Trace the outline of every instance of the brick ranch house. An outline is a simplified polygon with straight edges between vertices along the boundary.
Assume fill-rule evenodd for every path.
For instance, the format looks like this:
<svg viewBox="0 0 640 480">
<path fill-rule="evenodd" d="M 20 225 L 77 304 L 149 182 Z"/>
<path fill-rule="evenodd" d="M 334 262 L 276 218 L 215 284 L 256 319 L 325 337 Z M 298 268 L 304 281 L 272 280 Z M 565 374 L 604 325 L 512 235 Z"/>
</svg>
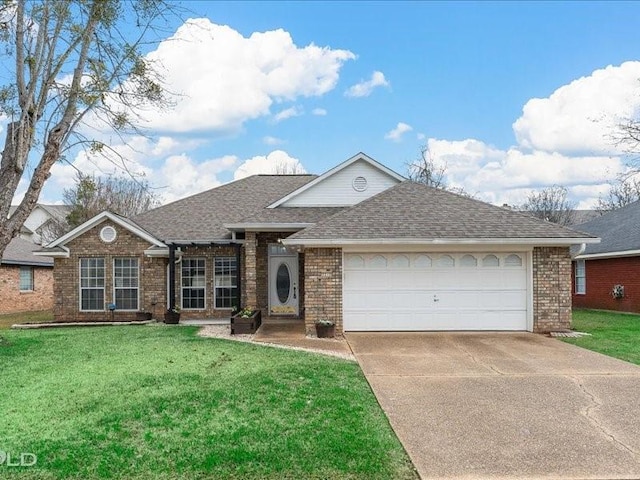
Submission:
<svg viewBox="0 0 640 480">
<path fill-rule="evenodd" d="M 40 254 L 55 257 L 55 317 L 57 321 L 94 321 L 111 320 L 105 305 L 116 303 L 115 320 L 132 319 L 138 309 L 151 311 L 158 319 L 168 307 L 181 306 L 182 318 L 228 318 L 232 306 L 256 306 L 268 315 L 299 317 L 311 334 L 316 320 L 334 320 L 337 331 L 497 330 L 545 331 L 569 328 L 571 319 L 571 245 L 598 241 L 592 236 L 459 195 L 413 183 L 361 153 L 321 175 L 255 175 L 189 197 L 128 219 L 104 212 L 48 245 Z"/>
<path fill-rule="evenodd" d="M 640 313 L 640 228 L 640 200 L 631 204 L 598 217 L 574 228 L 602 238 L 601 244 L 590 244 L 574 253 L 575 257 L 573 264 L 573 306 L 577 308 L 591 308 Z M 614 296 L 614 286 L 623 287 L 618 294 Z"/>
<path fill-rule="evenodd" d="M 11 240 L 3 254 L 0 265 L 0 314 L 4 314 L 43 310 L 53 309 L 53 262 L 51 258 L 34 256 L 32 252 L 38 247 L 31 241 L 18 237 Z"/>
</svg>

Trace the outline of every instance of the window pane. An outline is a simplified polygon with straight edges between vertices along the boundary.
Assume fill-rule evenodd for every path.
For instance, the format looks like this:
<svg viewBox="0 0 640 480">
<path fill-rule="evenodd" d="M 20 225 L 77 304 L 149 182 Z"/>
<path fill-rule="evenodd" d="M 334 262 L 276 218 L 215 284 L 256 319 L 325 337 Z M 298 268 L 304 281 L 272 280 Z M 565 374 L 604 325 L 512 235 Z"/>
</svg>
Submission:
<svg viewBox="0 0 640 480">
<path fill-rule="evenodd" d="M 214 260 L 214 284 L 215 308 L 232 308 L 234 305 L 237 306 L 237 263 L 235 257 L 216 257 Z"/>
<path fill-rule="evenodd" d="M 206 260 L 203 258 L 183 258 L 182 262 L 181 271 L 182 299 L 182 308 L 187 309 L 204 309 L 206 304 L 205 299 L 206 275 Z"/>
<path fill-rule="evenodd" d="M 104 301 L 105 269 L 104 258 L 80 258 L 80 297 L 81 310 L 96 310 L 100 311 L 104 310 Z"/>
<path fill-rule="evenodd" d="M 116 308 L 122 310 L 138 310 L 138 280 L 139 275 L 137 258 L 116 258 L 114 261 L 114 278 L 115 300 Z"/>
<path fill-rule="evenodd" d="M 19 278 L 19 291 L 33 291 L 33 271 L 32 267 L 26 267 L 22 266 L 24 267 L 20 267 Z"/>
</svg>

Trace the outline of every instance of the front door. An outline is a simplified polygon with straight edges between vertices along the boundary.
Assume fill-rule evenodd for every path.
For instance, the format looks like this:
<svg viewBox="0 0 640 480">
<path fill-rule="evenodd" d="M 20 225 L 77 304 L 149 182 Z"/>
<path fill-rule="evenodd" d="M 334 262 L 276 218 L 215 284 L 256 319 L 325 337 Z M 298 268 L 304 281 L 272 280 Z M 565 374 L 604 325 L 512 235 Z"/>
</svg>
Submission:
<svg viewBox="0 0 640 480">
<path fill-rule="evenodd" d="M 269 281 L 269 311 L 271 315 L 292 315 L 297 316 L 299 312 L 298 264 L 298 254 L 290 251 L 284 247 L 279 245 L 271 245 L 269 251 L 269 267 L 268 271 Z"/>
</svg>

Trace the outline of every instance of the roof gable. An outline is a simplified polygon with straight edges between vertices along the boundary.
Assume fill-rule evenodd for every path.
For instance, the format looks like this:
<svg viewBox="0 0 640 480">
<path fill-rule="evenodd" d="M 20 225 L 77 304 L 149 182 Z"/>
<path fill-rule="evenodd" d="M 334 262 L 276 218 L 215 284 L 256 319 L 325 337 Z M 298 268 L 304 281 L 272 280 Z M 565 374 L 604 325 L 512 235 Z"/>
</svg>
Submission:
<svg viewBox="0 0 640 480">
<path fill-rule="evenodd" d="M 332 216 L 283 240 L 285 244 L 315 244 L 386 243 L 489 243 L 568 244 L 599 241 L 595 237 L 523 214 L 439 189 L 412 182 L 403 182 L 361 203 Z"/>
<path fill-rule="evenodd" d="M 355 205 L 405 180 L 405 178 L 363 153 L 359 153 L 349 159 L 275 202 L 267 208 L 286 207 L 341 207 Z"/>
<path fill-rule="evenodd" d="M 104 221 L 110 220 L 155 246 L 163 247 L 166 245 L 132 221 L 120 216 L 107 211 L 104 211 L 85 222 L 61 237 L 55 240 L 46 246 L 47 249 L 52 249 L 58 247 L 62 247 L 72 240 L 78 237 Z"/>
</svg>

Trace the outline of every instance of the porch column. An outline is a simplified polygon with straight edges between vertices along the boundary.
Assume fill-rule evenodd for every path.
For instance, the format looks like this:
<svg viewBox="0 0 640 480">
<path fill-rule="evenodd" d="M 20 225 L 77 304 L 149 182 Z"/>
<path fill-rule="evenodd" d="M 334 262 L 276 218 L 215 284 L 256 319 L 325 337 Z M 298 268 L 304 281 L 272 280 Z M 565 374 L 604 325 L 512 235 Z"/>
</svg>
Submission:
<svg viewBox="0 0 640 480">
<path fill-rule="evenodd" d="M 167 310 L 173 310 L 175 307 L 175 257 L 176 246 L 173 244 L 169 244 L 169 287 L 167 303 Z"/>
<path fill-rule="evenodd" d="M 255 232 L 246 232 L 244 245 L 245 249 L 245 283 L 244 288 L 246 297 L 246 304 L 242 307 L 246 306 L 257 307 L 257 267 L 256 262 L 257 240 Z"/>
</svg>

